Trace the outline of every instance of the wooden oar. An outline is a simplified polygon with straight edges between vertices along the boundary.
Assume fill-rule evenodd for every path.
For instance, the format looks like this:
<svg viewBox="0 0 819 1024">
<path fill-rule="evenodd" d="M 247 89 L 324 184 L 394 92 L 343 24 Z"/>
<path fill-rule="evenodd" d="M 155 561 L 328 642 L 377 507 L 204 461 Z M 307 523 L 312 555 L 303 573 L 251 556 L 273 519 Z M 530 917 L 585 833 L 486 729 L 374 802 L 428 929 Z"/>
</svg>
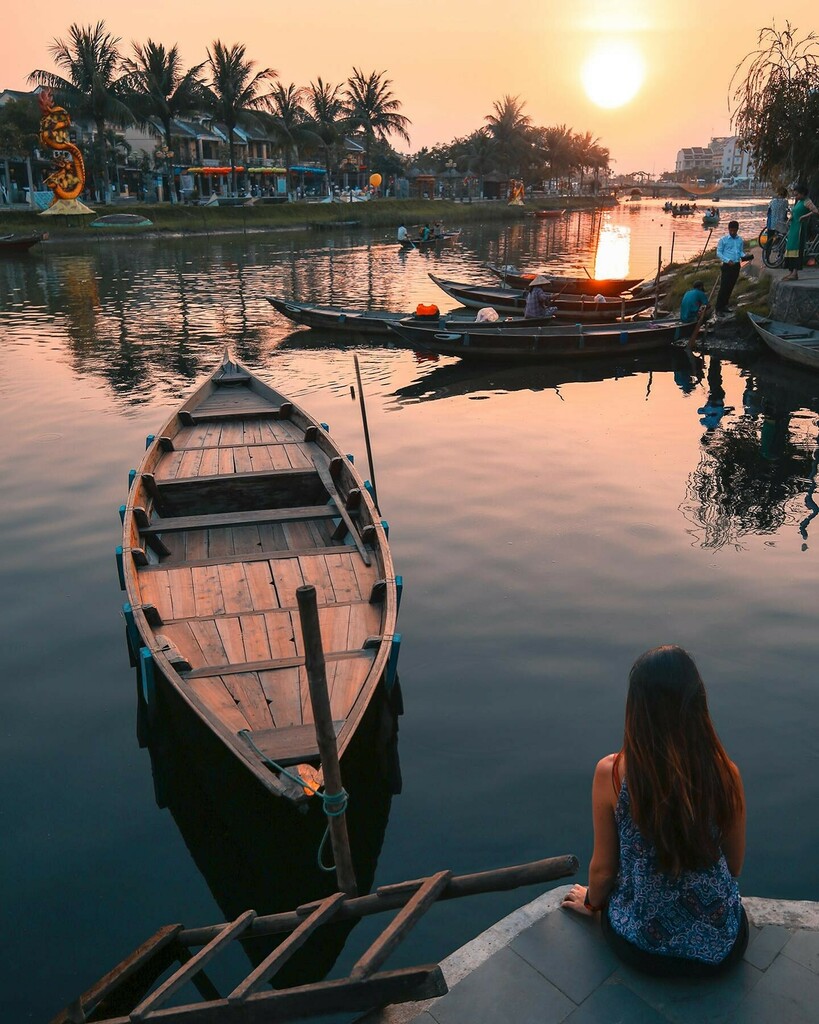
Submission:
<svg viewBox="0 0 819 1024">
<path fill-rule="evenodd" d="M 699 258 L 695 270 L 698 271 L 703 257 L 713 232 L 713 228 L 709 230 L 705 245 Z"/>
<path fill-rule="evenodd" d="M 366 566 L 371 565 L 371 559 L 361 539 L 357 529 L 336 486 L 329 467 L 329 463 L 325 462 L 322 458 L 313 455 L 312 461 L 325 488 L 337 507 L 340 516 L 347 527 Z"/>
<path fill-rule="evenodd" d="M 700 332 L 705 320 L 707 310 L 710 305 L 711 299 L 719 281 L 719 277 L 717 277 L 714 282 L 708 297 L 708 301 L 705 306 L 701 307 L 694 329 L 686 344 L 686 348 L 692 349 L 694 344 Z"/>
</svg>

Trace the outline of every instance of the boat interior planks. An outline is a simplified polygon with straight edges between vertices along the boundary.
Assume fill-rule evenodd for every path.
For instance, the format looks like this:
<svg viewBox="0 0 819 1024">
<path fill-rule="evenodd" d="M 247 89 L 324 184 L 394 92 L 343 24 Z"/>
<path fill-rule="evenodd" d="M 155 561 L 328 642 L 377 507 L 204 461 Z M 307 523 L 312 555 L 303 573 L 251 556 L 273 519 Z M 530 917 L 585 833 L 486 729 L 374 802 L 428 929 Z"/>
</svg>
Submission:
<svg viewBox="0 0 819 1024">
<path fill-rule="evenodd" d="M 302 789 L 270 768 L 245 740 L 264 732 L 263 754 L 282 753 L 280 764 L 319 763 L 296 592 L 304 584 L 315 587 L 332 715 L 338 727 L 339 752 L 342 756 L 376 691 L 385 689 L 397 618 L 397 584 L 384 526 L 362 480 L 319 423 L 229 359 L 154 437 L 135 477 L 124 515 L 123 571 L 138 636 L 134 645 L 146 646 L 160 675 L 187 710 L 214 732 L 272 793 L 304 800 Z M 288 760 L 298 750 L 301 761 Z"/>
</svg>

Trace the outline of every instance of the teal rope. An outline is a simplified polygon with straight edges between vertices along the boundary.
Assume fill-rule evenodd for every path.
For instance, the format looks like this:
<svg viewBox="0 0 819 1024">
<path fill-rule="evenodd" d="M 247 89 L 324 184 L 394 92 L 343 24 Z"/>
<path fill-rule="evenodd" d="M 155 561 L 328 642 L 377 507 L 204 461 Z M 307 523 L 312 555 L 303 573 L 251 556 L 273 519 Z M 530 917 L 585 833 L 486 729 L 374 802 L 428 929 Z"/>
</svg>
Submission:
<svg viewBox="0 0 819 1024">
<path fill-rule="evenodd" d="M 238 734 L 251 748 L 265 764 L 282 774 L 298 785 L 303 787 L 322 800 L 322 808 L 327 818 L 339 817 L 345 813 L 349 802 L 349 794 L 342 788 L 340 792 L 335 794 L 320 792 L 300 777 L 289 772 L 283 767 L 263 753 L 256 745 L 247 729 L 242 729 Z M 330 831 L 329 821 L 317 851 L 317 864 L 320 870 L 327 872 L 335 872 L 335 865 L 325 866 L 323 859 L 323 853 Z"/>
</svg>

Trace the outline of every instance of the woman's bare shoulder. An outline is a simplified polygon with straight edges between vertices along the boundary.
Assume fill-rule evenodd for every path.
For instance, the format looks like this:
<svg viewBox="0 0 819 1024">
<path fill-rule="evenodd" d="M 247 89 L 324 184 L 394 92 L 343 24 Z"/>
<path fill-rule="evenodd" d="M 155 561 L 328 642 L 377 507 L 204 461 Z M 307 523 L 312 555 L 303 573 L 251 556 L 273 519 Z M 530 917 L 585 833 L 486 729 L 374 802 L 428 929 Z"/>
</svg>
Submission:
<svg viewBox="0 0 819 1024">
<path fill-rule="evenodd" d="M 602 777 L 611 779 L 615 763 L 618 757 L 618 753 L 612 753 L 605 756 L 598 761 L 595 771 L 595 778 Z M 621 764 L 622 766 L 622 757 Z"/>
</svg>

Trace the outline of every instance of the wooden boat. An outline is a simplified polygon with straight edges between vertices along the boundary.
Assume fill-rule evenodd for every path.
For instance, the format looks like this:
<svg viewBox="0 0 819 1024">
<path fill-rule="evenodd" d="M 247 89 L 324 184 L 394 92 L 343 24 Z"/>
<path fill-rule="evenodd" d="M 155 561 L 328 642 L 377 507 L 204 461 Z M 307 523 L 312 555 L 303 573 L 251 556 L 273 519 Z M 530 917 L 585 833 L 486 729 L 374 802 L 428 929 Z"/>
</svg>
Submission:
<svg viewBox="0 0 819 1024">
<path fill-rule="evenodd" d="M 305 766 L 318 767 L 318 751 L 311 711 L 296 590 L 305 583 L 315 585 L 338 753 L 342 758 L 378 691 L 385 697 L 395 673 L 398 588 L 384 525 L 361 478 L 322 425 L 226 355 L 219 367 L 151 440 L 124 505 L 120 579 L 129 599 L 125 614 L 131 649 L 143 671 L 143 689 L 150 690 L 152 674 L 172 715 L 185 724 L 189 738 L 227 749 L 266 792 L 300 802 L 306 793 L 269 761 L 307 779 Z"/>
<path fill-rule="evenodd" d="M 435 317 L 418 317 L 414 314 L 389 311 L 368 310 L 364 311 L 349 310 L 309 303 L 299 303 L 268 296 L 268 300 L 277 311 L 294 322 L 313 328 L 343 332 L 350 334 L 395 338 L 389 330 L 389 324 L 404 321 L 427 323 L 432 319 L 436 324 L 476 325 L 476 318 L 458 317 L 446 314 Z M 537 323 L 547 324 L 554 322 L 554 317 L 545 317 L 526 321 L 520 316 L 511 320 L 519 325 Z"/>
<path fill-rule="evenodd" d="M 718 213 L 714 215 L 704 215 L 702 219 L 702 223 L 704 227 L 717 226 L 720 222 L 720 217 Z"/>
<path fill-rule="evenodd" d="M 410 343 L 426 351 L 468 359 L 550 362 L 567 359 L 625 355 L 670 347 L 676 341 L 687 338 L 695 324 L 684 324 L 680 319 L 637 321 L 594 325 L 566 324 L 528 328 L 495 324 L 493 330 L 443 329 L 404 322 L 390 325 L 391 330 Z"/>
<path fill-rule="evenodd" d="M 128 213 L 116 213 L 104 215 L 91 222 L 90 226 L 94 228 L 112 228 L 121 229 L 140 228 L 153 226 L 153 222 L 140 214 Z"/>
<path fill-rule="evenodd" d="M 32 247 L 49 236 L 45 233 L 38 233 L 20 234 L 11 233 L 0 235 L 0 255 L 19 255 L 28 252 Z"/>
<path fill-rule="evenodd" d="M 552 274 L 545 270 L 534 272 L 523 272 L 512 266 L 502 266 L 492 263 L 486 263 L 487 269 L 511 288 L 522 289 L 528 288 L 534 278 L 541 275 L 549 277 L 556 293 L 595 295 L 618 296 L 623 292 L 630 291 L 645 283 L 640 279 L 596 279 L 585 277 Z M 652 287 L 654 282 L 649 282 L 647 286 Z"/>
<path fill-rule="evenodd" d="M 534 217 L 541 219 L 556 219 L 562 217 L 566 211 L 565 209 L 539 209 L 534 211 Z"/>
<path fill-rule="evenodd" d="M 550 301 L 556 309 L 555 315 L 557 319 L 579 320 L 579 322 L 607 322 L 622 317 L 632 316 L 652 306 L 656 298 L 649 294 L 631 298 L 604 297 L 598 301 L 594 296 L 559 294 L 555 293 Z M 430 273 L 430 278 L 447 294 L 463 305 L 472 308 L 492 307 L 499 313 L 516 314 L 520 315 L 525 308 L 526 294 L 524 290 L 478 285 L 442 279 Z"/>
<path fill-rule="evenodd" d="M 422 239 L 418 237 L 408 239 L 399 243 L 402 248 L 410 249 L 421 247 L 426 247 L 456 241 L 461 237 L 462 229 L 456 230 L 445 231 L 440 235 L 431 237 L 427 239 Z"/>
<path fill-rule="evenodd" d="M 783 358 L 815 370 L 819 370 L 819 330 L 769 319 L 748 312 L 748 317 L 759 335 L 766 345 Z"/>
</svg>

